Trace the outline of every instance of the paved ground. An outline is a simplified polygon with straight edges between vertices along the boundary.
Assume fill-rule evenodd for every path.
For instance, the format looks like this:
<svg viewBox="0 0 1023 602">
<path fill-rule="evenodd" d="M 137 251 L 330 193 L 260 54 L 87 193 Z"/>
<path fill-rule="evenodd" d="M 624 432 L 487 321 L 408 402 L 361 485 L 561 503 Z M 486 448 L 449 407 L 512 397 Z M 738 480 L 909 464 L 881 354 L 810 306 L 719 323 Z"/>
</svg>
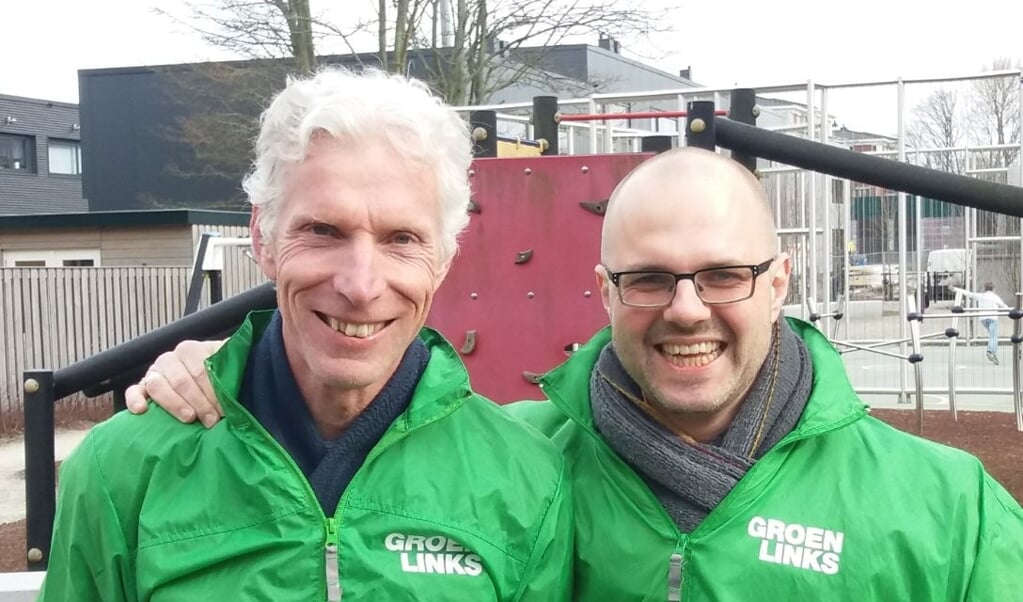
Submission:
<svg viewBox="0 0 1023 602">
<path fill-rule="evenodd" d="M 0 524 L 17 521 L 25 518 L 24 441 L 20 437 L 0 444 Z M 55 459 L 60 463 L 85 436 L 88 430 L 60 430 L 55 435 Z"/>
<path fill-rule="evenodd" d="M 956 409 L 1010 412 L 1014 410 L 1011 346 L 1000 349 L 1000 365 L 994 365 L 985 358 L 984 346 L 957 347 L 954 362 L 949 362 L 950 352 L 948 346 L 925 346 L 923 351 L 924 359 L 920 364 L 923 381 L 924 407 L 931 409 L 948 409 L 951 397 L 950 374 L 954 379 Z M 908 390 L 910 403 L 916 404 L 916 380 L 915 367 L 906 361 L 879 355 L 865 351 L 855 351 L 842 354 L 848 375 L 855 389 L 860 392 L 866 402 L 879 408 L 905 408 L 906 404 L 900 404 L 896 390 Z M 884 348 L 899 353 L 898 345 Z"/>
</svg>

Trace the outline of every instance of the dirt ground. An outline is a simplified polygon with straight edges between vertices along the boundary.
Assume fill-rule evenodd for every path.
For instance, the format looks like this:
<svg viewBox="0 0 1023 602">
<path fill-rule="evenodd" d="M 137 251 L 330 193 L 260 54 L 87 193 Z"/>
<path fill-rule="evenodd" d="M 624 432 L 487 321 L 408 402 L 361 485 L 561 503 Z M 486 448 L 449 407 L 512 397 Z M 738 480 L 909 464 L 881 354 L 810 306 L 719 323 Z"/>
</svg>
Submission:
<svg viewBox="0 0 1023 602">
<path fill-rule="evenodd" d="M 1016 431 L 1014 417 L 1011 413 L 993 412 L 959 412 L 959 422 L 953 421 L 950 413 L 945 411 L 928 411 L 925 415 L 923 435 L 929 439 L 963 449 L 979 457 L 992 475 L 1010 491 L 1017 500 L 1023 502 L 1023 433 Z M 0 525 L 0 572 L 25 570 L 25 521 Z M 896 427 L 911 433 L 917 434 L 917 420 L 915 412 L 908 410 L 873 410 L 872 414 Z"/>
</svg>

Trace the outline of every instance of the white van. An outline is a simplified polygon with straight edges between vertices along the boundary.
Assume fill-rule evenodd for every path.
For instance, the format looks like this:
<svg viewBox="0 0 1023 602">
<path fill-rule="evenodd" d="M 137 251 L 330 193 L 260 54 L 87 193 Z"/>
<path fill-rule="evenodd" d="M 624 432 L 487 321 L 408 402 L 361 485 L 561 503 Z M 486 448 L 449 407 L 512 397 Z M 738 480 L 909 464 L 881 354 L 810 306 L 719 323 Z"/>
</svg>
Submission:
<svg viewBox="0 0 1023 602">
<path fill-rule="evenodd" d="M 966 271 L 966 249 L 942 249 L 932 251 L 928 254 L 927 265 L 927 272 L 932 273 L 961 273 Z"/>
<path fill-rule="evenodd" d="M 926 268 L 929 300 L 948 300 L 954 297 L 948 286 L 963 286 L 965 282 L 965 276 L 967 261 L 967 254 L 966 249 L 959 248 L 957 249 L 943 249 L 931 251 L 928 255 Z"/>
</svg>

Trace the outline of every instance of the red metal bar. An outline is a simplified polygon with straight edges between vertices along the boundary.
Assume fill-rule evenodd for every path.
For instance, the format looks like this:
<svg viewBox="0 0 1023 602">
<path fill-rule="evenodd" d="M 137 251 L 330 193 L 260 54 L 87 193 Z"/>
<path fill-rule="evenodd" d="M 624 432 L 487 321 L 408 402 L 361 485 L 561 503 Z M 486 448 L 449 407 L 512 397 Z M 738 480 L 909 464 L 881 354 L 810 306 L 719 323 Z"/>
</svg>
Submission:
<svg viewBox="0 0 1023 602">
<path fill-rule="evenodd" d="M 617 119 L 637 119 L 660 118 L 680 118 L 688 116 L 686 111 L 653 111 L 651 112 L 638 112 L 616 113 L 594 114 L 562 114 L 559 121 L 563 122 L 570 121 L 603 121 Z M 716 110 L 714 115 L 723 116 L 727 116 L 728 112 L 724 110 Z"/>
</svg>

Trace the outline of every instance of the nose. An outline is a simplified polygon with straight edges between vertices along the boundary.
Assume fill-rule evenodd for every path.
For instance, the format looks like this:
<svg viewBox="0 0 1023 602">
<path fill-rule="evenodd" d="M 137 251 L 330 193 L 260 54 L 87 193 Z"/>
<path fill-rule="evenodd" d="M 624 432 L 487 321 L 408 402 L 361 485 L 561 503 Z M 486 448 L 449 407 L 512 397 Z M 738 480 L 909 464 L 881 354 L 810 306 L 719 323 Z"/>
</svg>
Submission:
<svg viewBox="0 0 1023 602">
<path fill-rule="evenodd" d="M 385 278 L 381 271 L 381 266 L 378 260 L 376 245 L 370 240 L 352 240 L 340 257 L 333 279 L 333 286 L 336 292 L 348 299 L 351 304 L 357 306 L 364 305 L 380 297 L 386 285 Z"/>
<path fill-rule="evenodd" d="M 709 319 L 711 314 L 710 307 L 699 298 L 693 281 L 684 279 L 677 283 L 675 296 L 671 303 L 664 310 L 664 320 L 681 324 L 692 324 Z"/>
</svg>

